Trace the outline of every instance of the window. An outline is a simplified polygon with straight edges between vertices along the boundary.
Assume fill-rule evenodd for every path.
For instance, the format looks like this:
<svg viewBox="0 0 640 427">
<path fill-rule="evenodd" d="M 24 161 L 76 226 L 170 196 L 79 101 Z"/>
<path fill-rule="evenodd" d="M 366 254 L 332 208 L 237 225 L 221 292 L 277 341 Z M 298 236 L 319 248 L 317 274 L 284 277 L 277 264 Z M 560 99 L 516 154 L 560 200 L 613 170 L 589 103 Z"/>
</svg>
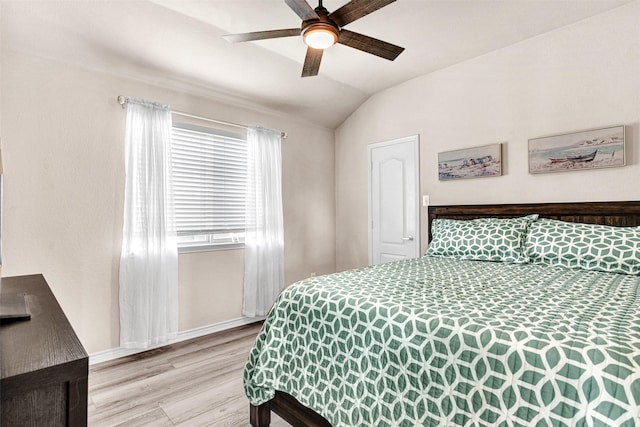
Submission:
<svg viewBox="0 0 640 427">
<path fill-rule="evenodd" d="M 180 252 L 184 252 L 242 247 L 244 242 L 247 153 L 246 138 L 241 135 L 215 129 L 174 122 L 172 132 L 172 162 L 176 224 Z"/>
</svg>

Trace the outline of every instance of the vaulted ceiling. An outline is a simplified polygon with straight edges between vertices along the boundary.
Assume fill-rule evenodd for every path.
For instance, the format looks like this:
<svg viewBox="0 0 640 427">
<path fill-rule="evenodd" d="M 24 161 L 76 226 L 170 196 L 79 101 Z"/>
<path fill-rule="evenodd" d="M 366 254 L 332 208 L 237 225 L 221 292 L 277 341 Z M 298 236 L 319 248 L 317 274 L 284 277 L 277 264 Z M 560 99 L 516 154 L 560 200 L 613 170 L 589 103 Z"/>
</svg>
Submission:
<svg viewBox="0 0 640 427">
<path fill-rule="evenodd" d="M 341 45 L 335 45 L 325 51 L 318 76 L 300 78 L 306 47 L 300 36 L 232 44 L 222 39 L 223 34 L 298 27 L 301 19 L 281 0 L 47 0 L 37 1 L 1 0 L 2 43 L 6 47 L 156 83 L 194 88 L 202 94 L 293 115 L 334 129 L 371 95 L 408 80 L 519 42 L 590 17 L 629 2 L 631 0 L 399 0 L 346 26 L 350 30 L 404 47 L 405 51 L 393 62 Z M 348 0 L 324 0 L 324 6 L 332 12 Z"/>
</svg>

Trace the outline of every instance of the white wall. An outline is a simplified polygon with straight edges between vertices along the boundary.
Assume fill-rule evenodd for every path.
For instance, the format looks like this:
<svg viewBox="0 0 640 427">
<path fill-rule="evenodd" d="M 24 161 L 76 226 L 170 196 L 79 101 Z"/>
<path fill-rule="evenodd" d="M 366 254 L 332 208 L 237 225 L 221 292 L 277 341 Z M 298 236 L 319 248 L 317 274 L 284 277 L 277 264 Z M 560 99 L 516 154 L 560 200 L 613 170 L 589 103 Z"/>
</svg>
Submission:
<svg viewBox="0 0 640 427">
<path fill-rule="evenodd" d="M 367 264 L 367 144 L 418 134 L 421 141 L 421 194 L 430 194 L 431 204 L 465 204 L 576 201 L 640 200 L 639 176 L 640 64 L 640 2 L 637 1 L 598 16 L 410 81 L 373 96 L 336 130 L 336 258 L 338 271 Z M 540 175 L 528 175 L 527 145 L 530 138 L 619 124 L 626 125 L 627 167 Z M 504 142 L 504 177 L 440 182 L 437 175 L 437 152 L 483 145 Z M 426 213 L 423 207 L 421 233 L 422 251 L 426 246 Z"/>
<path fill-rule="evenodd" d="M 124 192 L 124 158 L 123 147 L 126 112 L 115 102 L 118 94 L 166 103 L 177 110 L 236 123 L 257 123 L 286 131 L 290 137 L 283 142 L 283 193 L 285 236 L 285 279 L 287 284 L 316 273 L 329 273 L 335 271 L 334 131 L 271 113 L 241 108 L 189 94 L 18 52 L 5 45 L 2 52 L 1 106 L 3 112 L 0 118 L 5 171 L 3 276 L 43 273 L 89 354 L 119 346 L 118 269 L 121 240 Z M 179 260 L 180 331 L 187 330 L 241 317 L 243 264 L 243 250 L 234 250 L 180 255 Z"/>
</svg>

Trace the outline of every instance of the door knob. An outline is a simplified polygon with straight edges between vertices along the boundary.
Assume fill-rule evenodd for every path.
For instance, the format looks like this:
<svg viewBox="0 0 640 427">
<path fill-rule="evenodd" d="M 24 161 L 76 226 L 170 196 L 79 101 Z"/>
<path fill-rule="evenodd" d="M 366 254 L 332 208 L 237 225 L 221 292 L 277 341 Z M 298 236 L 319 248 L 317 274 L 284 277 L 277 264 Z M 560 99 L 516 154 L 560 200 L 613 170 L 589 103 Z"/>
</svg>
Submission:
<svg viewBox="0 0 640 427">
<path fill-rule="evenodd" d="M 403 237 L 402 240 L 405 241 L 413 241 L 414 239 L 414 237 L 413 236 L 409 236 L 407 237 Z"/>
</svg>

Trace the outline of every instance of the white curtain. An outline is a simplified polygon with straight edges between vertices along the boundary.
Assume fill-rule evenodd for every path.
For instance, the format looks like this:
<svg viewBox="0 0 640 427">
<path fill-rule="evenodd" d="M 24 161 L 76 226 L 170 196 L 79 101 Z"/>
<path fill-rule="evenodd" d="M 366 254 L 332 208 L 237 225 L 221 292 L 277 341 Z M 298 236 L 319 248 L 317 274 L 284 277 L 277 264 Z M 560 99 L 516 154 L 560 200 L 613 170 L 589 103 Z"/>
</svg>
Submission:
<svg viewBox="0 0 640 427">
<path fill-rule="evenodd" d="M 120 263 L 120 345 L 125 348 L 146 348 L 160 344 L 176 336 L 178 325 L 177 251 L 171 173 L 171 114 L 170 107 L 129 98 L 127 108 L 127 119 L 125 141 L 125 164 L 126 170 L 123 239 Z"/>
<path fill-rule="evenodd" d="M 246 208 L 244 295 L 243 314 L 250 317 L 265 316 L 284 287 L 284 246 L 281 177 L 281 132 L 256 126 L 250 126 L 247 133 L 248 155 L 248 176 Z"/>
</svg>

